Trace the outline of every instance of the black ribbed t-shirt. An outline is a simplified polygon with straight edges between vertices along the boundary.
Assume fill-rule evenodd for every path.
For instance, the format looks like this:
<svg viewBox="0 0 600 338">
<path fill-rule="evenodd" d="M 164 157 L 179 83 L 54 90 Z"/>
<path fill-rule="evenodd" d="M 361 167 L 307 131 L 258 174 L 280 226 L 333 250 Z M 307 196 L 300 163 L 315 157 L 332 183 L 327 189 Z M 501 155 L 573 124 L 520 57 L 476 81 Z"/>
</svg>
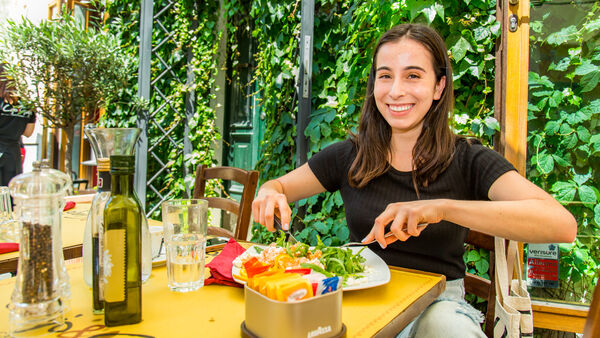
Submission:
<svg viewBox="0 0 600 338">
<path fill-rule="evenodd" d="M 349 228 L 351 241 L 359 241 L 369 233 L 374 223 L 374 219 L 382 213 L 388 204 L 405 201 L 412 201 L 418 199 L 413 187 L 411 172 L 401 172 L 391 167 L 387 172 L 369 182 L 365 187 L 358 189 L 350 186 L 348 180 L 348 172 L 357 150 L 349 139 L 329 146 L 313 156 L 307 163 L 322 185 L 330 192 L 339 190 L 344 203 L 347 223 Z M 419 237 L 410 237 L 406 242 L 398 241 L 394 242 L 385 249 L 381 249 L 377 243 L 371 244 L 370 248 L 381 257 L 387 264 L 442 274 L 449 280 L 465 277 L 465 265 L 463 259 L 464 245 L 469 229 L 450 222 L 444 221 L 430 225 L 422 231 Z M 433 182 L 427 187 L 418 187 L 421 199 L 489 200 L 488 191 L 495 180 L 503 174 L 515 168 L 498 153 L 475 142 L 458 139 L 456 150 L 450 166 Z"/>
</svg>

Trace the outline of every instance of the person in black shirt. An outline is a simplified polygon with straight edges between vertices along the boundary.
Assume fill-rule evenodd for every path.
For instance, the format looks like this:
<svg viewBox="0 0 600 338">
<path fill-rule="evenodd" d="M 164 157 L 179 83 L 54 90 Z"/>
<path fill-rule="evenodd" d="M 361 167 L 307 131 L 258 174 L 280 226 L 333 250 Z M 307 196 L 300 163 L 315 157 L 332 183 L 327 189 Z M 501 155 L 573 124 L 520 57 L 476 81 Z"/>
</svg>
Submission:
<svg viewBox="0 0 600 338">
<path fill-rule="evenodd" d="M 20 146 L 21 135 L 28 137 L 33 133 L 35 125 L 35 114 L 21 110 L 15 107 L 17 99 L 12 92 L 12 83 L 5 73 L 5 64 L 0 61 L 0 186 L 7 186 L 9 181 L 15 176 L 22 172 L 22 162 Z"/>
<path fill-rule="evenodd" d="M 369 245 L 386 263 L 444 274 L 448 280 L 445 292 L 402 332 L 399 336 L 446 337 L 484 337 L 478 323 L 483 316 L 464 301 L 464 241 L 470 229 L 492 235 L 525 242 L 572 242 L 578 229 L 574 217 L 550 195 L 523 177 L 500 155 L 476 142 L 454 134 L 450 128 L 448 118 L 454 103 L 452 70 L 444 40 L 432 29 L 424 25 L 404 24 L 390 29 L 378 41 L 373 57 L 357 134 L 344 141 L 331 145 L 313 156 L 308 163 L 281 177 L 268 181 L 261 186 L 252 205 L 254 219 L 272 232 L 274 214 L 279 213 L 284 229 L 288 229 L 291 218 L 289 203 L 326 191 L 340 191 L 344 203 L 351 240 L 376 241 L 380 245 Z M 394 234 L 390 237 L 384 237 L 387 231 Z"/>
</svg>

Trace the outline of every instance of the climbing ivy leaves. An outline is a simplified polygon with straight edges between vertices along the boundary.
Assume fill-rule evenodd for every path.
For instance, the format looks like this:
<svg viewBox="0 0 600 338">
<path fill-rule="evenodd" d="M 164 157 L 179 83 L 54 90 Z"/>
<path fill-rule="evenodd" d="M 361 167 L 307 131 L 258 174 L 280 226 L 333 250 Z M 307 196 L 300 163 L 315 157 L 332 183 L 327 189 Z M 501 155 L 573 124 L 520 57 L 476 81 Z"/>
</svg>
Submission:
<svg viewBox="0 0 600 338">
<path fill-rule="evenodd" d="M 149 208 L 156 210 L 153 216 L 158 217 L 161 208 L 156 207 L 161 201 L 159 194 L 173 198 L 182 198 L 193 185 L 195 166 L 202 164 L 211 164 L 215 162 L 214 146 L 220 139 L 220 133 L 215 127 L 216 116 L 210 102 L 214 97 L 214 77 L 217 72 L 216 57 L 220 33 L 216 29 L 218 2 L 209 2 L 199 4 L 191 0 L 166 1 L 158 0 L 153 2 L 155 18 L 160 24 L 154 23 L 152 43 L 154 54 L 151 62 L 151 75 L 153 86 L 146 108 L 151 117 L 151 122 L 148 129 L 148 141 L 152 154 L 148 156 L 148 178 L 157 189 L 148 188 L 146 199 Z M 107 29 L 121 36 L 124 46 L 137 60 L 139 56 L 140 1 L 112 0 L 107 3 L 106 11 L 108 14 Z M 127 109 L 127 103 L 137 97 L 137 77 L 131 84 L 122 100 L 123 104 L 109 108 L 103 116 L 101 123 L 108 127 L 124 127 L 136 125 L 138 111 Z M 184 132 L 185 124 L 190 128 L 189 139 L 192 151 L 188 156 L 183 157 Z M 194 102 L 194 110 L 191 118 L 186 119 L 186 99 Z M 193 74 L 193 80 L 187 81 L 188 71 Z M 184 175 L 184 168 L 188 168 L 188 174 Z M 164 130 L 170 135 L 165 136 Z"/>
</svg>

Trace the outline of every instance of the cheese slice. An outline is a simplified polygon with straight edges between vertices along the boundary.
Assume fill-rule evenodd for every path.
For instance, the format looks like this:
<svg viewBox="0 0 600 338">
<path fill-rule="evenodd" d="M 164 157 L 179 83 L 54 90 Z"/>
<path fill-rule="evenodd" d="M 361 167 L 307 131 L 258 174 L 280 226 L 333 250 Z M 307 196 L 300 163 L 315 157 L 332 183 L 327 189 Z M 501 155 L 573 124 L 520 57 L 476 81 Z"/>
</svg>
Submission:
<svg viewBox="0 0 600 338">
<path fill-rule="evenodd" d="M 313 296 L 313 290 L 312 285 L 307 279 L 302 277 L 291 279 L 288 283 L 280 284 L 276 290 L 276 299 L 284 302 L 291 301 L 295 301 L 309 298 Z"/>
</svg>

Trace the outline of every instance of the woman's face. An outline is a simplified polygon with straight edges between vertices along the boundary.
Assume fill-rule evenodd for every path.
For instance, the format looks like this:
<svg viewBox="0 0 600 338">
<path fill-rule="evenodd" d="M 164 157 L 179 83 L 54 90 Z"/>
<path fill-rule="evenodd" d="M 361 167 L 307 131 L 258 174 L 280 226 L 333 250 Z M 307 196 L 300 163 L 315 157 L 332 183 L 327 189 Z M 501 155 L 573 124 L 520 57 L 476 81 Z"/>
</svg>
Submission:
<svg viewBox="0 0 600 338">
<path fill-rule="evenodd" d="M 377 108 L 392 129 L 392 133 L 405 133 L 413 131 L 418 135 L 421 130 L 424 118 L 431 107 L 433 100 L 439 100 L 445 86 L 445 76 L 437 83 L 433 65 L 433 59 L 431 53 L 417 41 L 405 37 L 397 41 L 386 43 L 380 46 L 376 60 L 376 68 L 374 88 L 374 96 Z"/>
</svg>

